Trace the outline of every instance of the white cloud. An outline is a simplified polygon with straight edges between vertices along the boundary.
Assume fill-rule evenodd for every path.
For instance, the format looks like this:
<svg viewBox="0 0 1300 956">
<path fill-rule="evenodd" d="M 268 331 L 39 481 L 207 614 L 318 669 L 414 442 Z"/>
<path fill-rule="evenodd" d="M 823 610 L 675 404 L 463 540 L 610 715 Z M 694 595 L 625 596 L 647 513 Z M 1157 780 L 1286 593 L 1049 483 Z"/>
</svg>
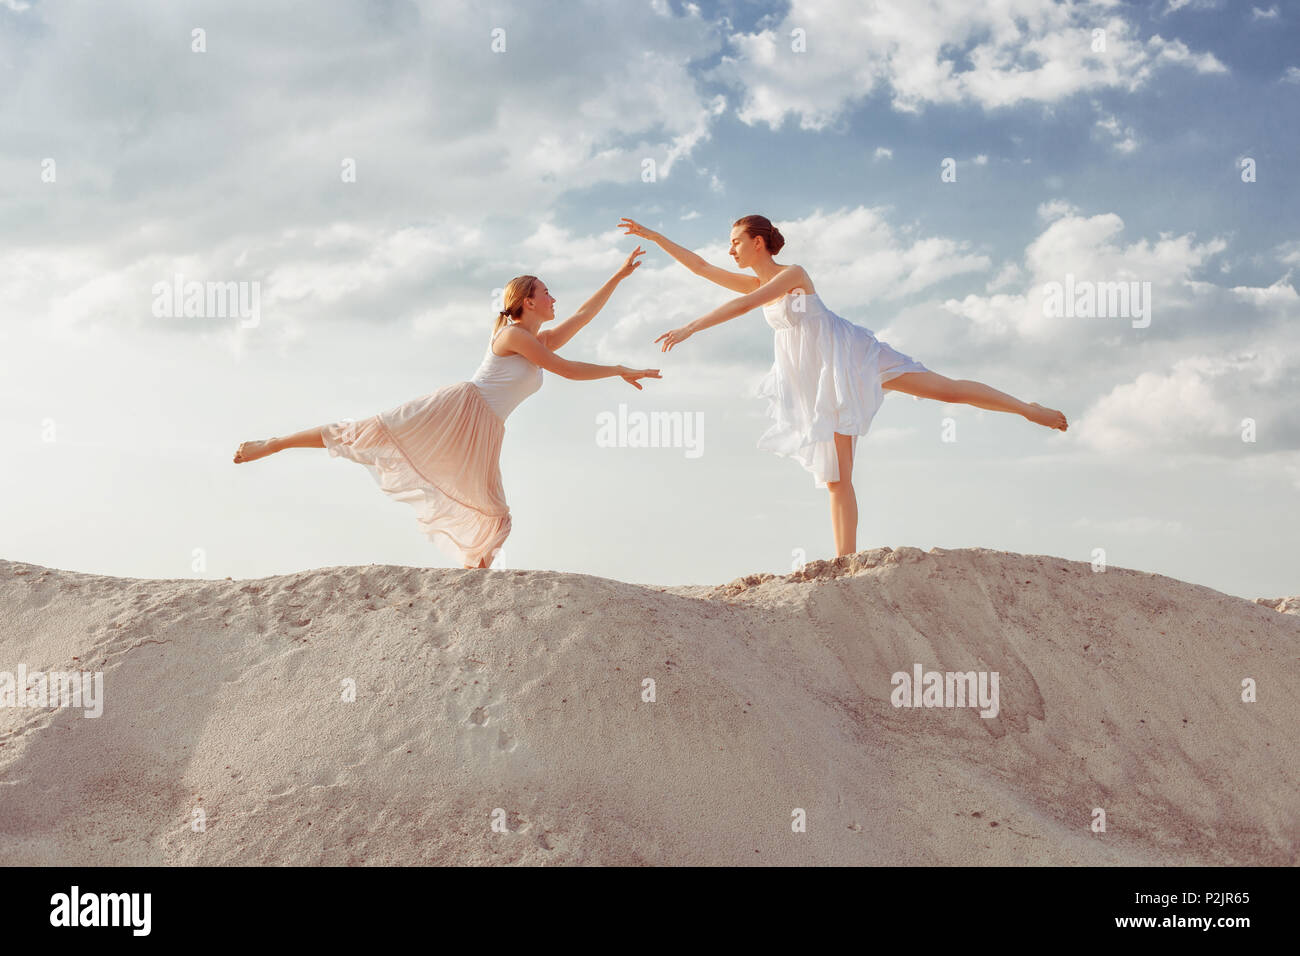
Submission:
<svg viewBox="0 0 1300 956">
<path fill-rule="evenodd" d="M 1196 301 L 1198 291 L 1191 282 L 1192 274 L 1225 248 L 1226 241 L 1218 237 L 1199 244 L 1192 235 L 1162 234 L 1154 243 L 1144 238 L 1125 245 L 1115 240 L 1124 227 L 1123 219 L 1112 213 L 1083 218 L 1064 200 L 1056 199 L 1039 205 L 1039 217 L 1048 221 L 1041 233 L 1025 248 L 1023 293 L 968 296 L 943 302 L 944 310 L 970 321 L 981 335 L 999 337 L 1011 334 L 1042 342 L 1080 341 L 1090 337 L 1098 322 L 1127 320 L 1054 318 L 1043 315 L 1044 284 L 1051 282 L 1065 283 L 1070 273 L 1076 280 L 1150 282 L 1156 323 Z"/>
<path fill-rule="evenodd" d="M 907 239 L 888 222 L 885 209 L 858 206 L 827 213 L 818 210 L 800 220 L 780 222 L 780 227 L 787 240 L 786 255 L 811 270 L 819 289 L 830 284 L 854 302 L 891 300 L 917 293 L 954 276 L 984 271 L 992 267 L 988 256 L 972 252 L 968 242 L 936 237 Z"/>
<path fill-rule="evenodd" d="M 1240 420 L 1217 398 L 1210 378 L 1229 370 L 1230 366 L 1220 360 L 1205 355 L 1178 361 L 1169 373 L 1143 372 L 1134 382 L 1117 386 L 1094 404 L 1073 428 L 1082 442 L 1099 451 L 1109 452 L 1175 446 L 1209 437 L 1225 439 L 1234 433 Z"/>
<path fill-rule="evenodd" d="M 1290 282 L 1290 271 L 1266 288 L 1237 286 L 1230 290 L 1239 300 L 1250 303 L 1261 308 L 1277 308 L 1283 311 L 1293 310 L 1300 300 L 1300 296 Z"/>
<path fill-rule="evenodd" d="M 1192 233 L 1174 237 L 1173 233 L 1162 233 L 1154 243 L 1143 237 L 1124 247 L 1113 241 L 1124 228 L 1124 221 L 1114 212 L 1087 217 L 1072 215 L 1052 221 L 1026 249 L 1025 262 L 1034 278 L 1046 281 L 1070 272 L 1083 276 L 1151 281 L 1157 288 L 1174 286 L 1188 277 L 1190 273 L 1227 247 L 1226 240 L 1215 238 L 1203 243 L 1197 243 Z"/>
<path fill-rule="evenodd" d="M 660 179 L 676 175 L 725 107 L 725 97 L 702 92 L 688 64 L 719 49 L 721 34 L 692 6 L 675 16 L 666 6 L 613 9 L 605 4 L 563 5 L 547 11 L 525 3 L 487 19 L 469 0 L 445 0 L 435 17 L 407 4 L 333 5 L 304 20 L 256 3 L 213 10 L 207 22 L 209 53 L 190 52 L 191 15 L 169 3 L 137 4 L 121 11 L 98 5 L 35 5 L 22 15 L 34 29 L 0 32 L 0 72 L 24 93 L 0 98 L 0 176 L 15 184 L 11 208 L 43 209 L 21 238 L 0 238 L 0 291 L 8 314 L 31 316 L 48 334 L 81 336 L 149 323 L 149 287 L 177 273 L 202 280 L 260 282 L 264 321 L 256 337 L 295 339 L 312 322 L 344 317 L 436 327 L 445 308 L 480 315 L 492 291 L 514 274 L 548 268 L 579 273 L 584 259 L 604 263 L 620 244 L 601 236 L 576 249 L 556 250 L 545 226 L 559 196 L 604 182 L 640 184 L 641 160 L 654 159 Z M 33 155 L 57 159 L 58 181 L 41 184 L 32 173 Z M 491 52 L 491 28 L 505 29 L 506 52 Z M 356 160 L 356 183 L 342 181 L 343 159 Z M 191 322 L 176 331 L 209 331 Z"/>
<path fill-rule="evenodd" d="M 1252 6 L 1252 20 L 1269 19 L 1278 19 L 1280 15 L 1277 5 L 1274 5 L 1266 10 Z"/>
<path fill-rule="evenodd" d="M 744 91 L 738 116 L 748 124 L 766 123 L 775 129 L 793 112 L 802 128 L 820 130 L 832 125 L 846 111 L 883 88 L 896 111 L 917 113 L 929 104 L 974 104 L 988 110 L 1026 102 L 1052 104 L 1086 90 L 1135 91 L 1165 66 L 1180 66 L 1211 74 L 1227 70 L 1211 53 L 1193 53 L 1180 41 L 1154 36 L 1144 42 L 1122 9 L 1111 3 L 1058 4 L 1052 0 L 1008 0 L 990 5 L 974 5 L 962 0 L 932 0 L 921 17 L 912 0 L 883 0 L 867 5 L 854 0 L 793 0 L 779 22 L 752 33 L 736 33 L 730 39 L 734 54 L 725 56 L 712 75 Z M 790 35 L 796 28 L 806 32 L 806 52 L 796 52 Z M 1093 29 L 1105 30 L 1106 51 L 1093 51 Z"/>
<path fill-rule="evenodd" d="M 244 4 L 210 11 L 207 54 L 190 52 L 191 13 L 171 3 L 142 3 L 118 10 L 102 5 L 36 5 L 23 16 L 34 24 L 26 31 L 0 31 L 0 58 L 6 80 L 24 93 L 1 100 L 0 176 L 11 182 L 28 182 L 34 147 L 59 161 L 59 183 L 37 187 L 77 195 L 80 202 L 54 205 L 46 228 L 53 237 L 79 231 L 126 236 L 143 221 L 152 225 L 151 246 L 200 247 L 271 221 L 323 226 L 338 219 L 407 220 L 420 209 L 480 218 L 486 208 L 530 220 L 565 192 L 605 182 L 638 183 L 643 159 L 654 159 L 660 179 L 677 174 L 678 164 L 708 136 L 726 98 L 703 92 L 689 64 L 720 49 L 721 32 L 690 6 L 679 17 L 641 5 L 619 7 L 596 3 L 545 8 L 524 3 L 489 17 L 471 0 L 444 0 L 434 14 L 410 4 L 332 5 L 307 18 L 291 17 L 272 5 Z M 345 157 L 357 161 L 357 183 L 341 183 L 340 168 Z M 492 28 L 505 30 L 505 52 L 492 52 Z M 118 244 L 127 259 L 139 241 Z"/>
<path fill-rule="evenodd" d="M 1165 15 L 1175 12 L 1186 7 L 1193 10 L 1204 10 L 1213 9 L 1218 6 L 1219 0 L 1168 0 L 1168 4 L 1162 14 Z"/>
<path fill-rule="evenodd" d="M 1023 271 L 1015 261 L 1007 261 L 996 275 L 986 285 L 985 292 L 991 292 L 1005 288 L 1021 280 L 1023 276 Z"/>
<path fill-rule="evenodd" d="M 1078 214 L 1078 208 L 1064 199 L 1054 199 L 1039 204 L 1037 208 L 1037 215 L 1041 220 L 1049 221 L 1066 216 L 1073 216 Z"/>
<path fill-rule="evenodd" d="M 1300 240 L 1292 240 L 1278 245 L 1275 250 L 1280 261 L 1285 264 L 1290 265 L 1300 265 Z"/>
<path fill-rule="evenodd" d="M 1300 379 L 1300 361 L 1277 347 L 1233 354 L 1199 355 L 1178 359 L 1168 372 L 1141 372 L 1134 381 L 1118 385 L 1094 403 L 1071 430 L 1092 449 L 1106 453 L 1157 449 L 1207 452 L 1232 457 L 1282 448 L 1295 449 L 1300 432 L 1290 421 L 1290 397 Z M 1254 443 L 1242 441 L 1244 419 L 1254 419 L 1257 433 Z"/>
<path fill-rule="evenodd" d="M 888 159 L 893 157 L 893 150 L 886 147 L 877 147 L 874 154 L 874 158 L 878 160 L 883 158 Z"/>
<path fill-rule="evenodd" d="M 1156 61 L 1188 66 L 1200 73 L 1225 73 L 1229 72 L 1226 66 L 1211 53 L 1192 53 L 1181 40 L 1165 40 L 1157 33 L 1148 40 L 1148 49 L 1154 52 Z"/>
<path fill-rule="evenodd" d="M 1026 308 L 1026 297 L 1019 295 L 998 293 L 991 296 L 968 295 L 962 299 L 950 299 L 943 302 L 943 307 L 952 314 L 969 321 L 982 331 L 995 336 L 1004 336 L 1014 332 L 1020 323 L 1017 317 L 1022 316 Z"/>
<path fill-rule="evenodd" d="M 1117 151 L 1123 153 L 1132 152 L 1138 144 L 1132 127 L 1122 126 L 1114 116 L 1106 116 L 1096 122 L 1096 126 L 1112 137 L 1112 144 Z"/>
</svg>

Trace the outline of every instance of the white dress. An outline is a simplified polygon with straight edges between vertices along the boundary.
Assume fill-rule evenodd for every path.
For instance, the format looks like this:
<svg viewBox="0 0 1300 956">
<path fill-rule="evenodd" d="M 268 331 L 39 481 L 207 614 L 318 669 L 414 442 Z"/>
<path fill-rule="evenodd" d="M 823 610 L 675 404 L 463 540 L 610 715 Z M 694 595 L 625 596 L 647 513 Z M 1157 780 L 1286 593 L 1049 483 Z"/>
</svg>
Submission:
<svg viewBox="0 0 1300 956">
<path fill-rule="evenodd" d="M 758 448 L 795 459 L 814 476 L 816 488 L 839 479 L 839 468 L 833 434 L 851 435 L 856 458 L 857 437 L 866 433 L 885 396 L 882 383 L 907 372 L 928 371 L 925 366 L 877 339 L 871 330 L 854 324 L 830 311 L 817 294 L 794 293 L 761 307 L 768 324 L 775 330 L 774 365 L 757 387 L 755 396 L 768 399 L 768 414 L 774 422 L 758 441 Z"/>
</svg>

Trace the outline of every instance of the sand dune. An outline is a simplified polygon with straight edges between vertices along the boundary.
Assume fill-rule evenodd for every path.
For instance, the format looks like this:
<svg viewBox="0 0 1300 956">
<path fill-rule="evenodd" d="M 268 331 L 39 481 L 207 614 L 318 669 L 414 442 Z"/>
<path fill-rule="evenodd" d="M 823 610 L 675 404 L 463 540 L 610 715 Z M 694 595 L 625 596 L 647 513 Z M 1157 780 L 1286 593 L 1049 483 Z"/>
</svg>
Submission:
<svg viewBox="0 0 1300 956">
<path fill-rule="evenodd" d="M 649 587 L 564 572 L 335 567 L 251 581 L 125 580 L 0 560 L 1 672 L 102 671 L 103 716 L 72 708 L 0 707 L 0 858 L 10 864 L 1175 864 L 1297 864 L 1300 841 L 1296 716 L 1300 706 L 1300 606 L 1294 598 L 1259 604 L 1154 574 L 1040 556 L 982 550 L 879 549 L 779 577 L 761 574 L 718 587 Z M 922 670 L 998 672 L 998 715 L 983 718 L 974 707 L 893 707 L 891 674 Z M 1241 701 L 1244 678 L 1258 682 L 1258 702 Z M 1094 807 L 1105 810 L 1106 832 L 1093 832 Z M 356 681 L 356 702 L 342 700 L 346 680 Z M 643 700 L 645 678 L 655 681 L 655 702 Z M 807 832 L 791 830 L 802 809 Z"/>
</svg>

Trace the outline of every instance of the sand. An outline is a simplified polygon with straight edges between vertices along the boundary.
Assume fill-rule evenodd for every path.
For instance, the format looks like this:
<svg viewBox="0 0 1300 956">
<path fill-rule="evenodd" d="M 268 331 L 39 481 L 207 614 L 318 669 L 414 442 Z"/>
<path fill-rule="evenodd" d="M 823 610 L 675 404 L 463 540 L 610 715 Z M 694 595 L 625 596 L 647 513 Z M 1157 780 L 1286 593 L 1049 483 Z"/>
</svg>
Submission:
<svg viewBox="0 0 1300 956">
<path fill-rule="evenodd" d="M 0 560 L 0 671 L 102 671 L 103 715 L 73 708 L 0 707 L 0 859 L 9 864 L 231 864 L 905 864 L 1296 865 L 1300 843 L 1296 712 L 1300 712 L 1300 600 L 1248 601 L 1164 576 L 1035 554 L 880 547 L 785 576 L 756 575 L 717 587 L 656 587 L 556 572 L 333 567 L 249 581 L 122 579 Z M 891 674 L 923 670 L 999 672 L 998 716 L 967 707 L 894 707 Z M 1257 682 L 1258 702 L 1242 702 L 1243 678 Z M 655 701 L 643 699 L 645 678 L 654 679 Z M 355 681 L 356 701 L 344 700 L 345 680 Z"/>
</svg>

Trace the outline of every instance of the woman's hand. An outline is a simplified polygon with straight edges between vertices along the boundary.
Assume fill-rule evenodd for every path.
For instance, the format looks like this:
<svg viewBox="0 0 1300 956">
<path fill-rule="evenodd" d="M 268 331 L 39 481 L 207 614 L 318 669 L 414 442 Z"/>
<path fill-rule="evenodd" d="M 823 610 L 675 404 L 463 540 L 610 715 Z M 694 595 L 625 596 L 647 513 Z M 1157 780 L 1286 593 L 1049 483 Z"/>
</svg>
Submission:
<svg viewBox="0 0 1300 956">
<path fill-rule="evenodd" d="M 637 370 L 629 369 L 627 373 L 620 376 L 627 382 L 640 391 L 643 387 L 637 379 L 644 378 L 661 378 L 660 370 L 656 369 L 641 369 Z"/>
<path fill-rule="evenodd" d="M 629 255 L 627 259 L 614 276 L 615 279 L 620 281 L 628 276 L 641 264 L 637 257 L 645 254 L 645 251 L 639 246 Z"/>
<path fill-rule="evenodd" d="M 625 234 L 629 236 L 635 236 L 643 238 L 653 242 L 658 241 L 661 237 L 659 234 L 641 225 L 630 219 L 623 217 L 618 224 L 618 227 L 627 230 Z"/>
<path fill-rule="evenodd" d="M 689 324 L 671 331 L 662 335 L 655 340 L 655 344 L 661 341 L 665 342 L 660 350 L 665 352 L 670 351 L 673 346 L 681 343 L 694 334 L 696 330 Z"/>
</svg>

